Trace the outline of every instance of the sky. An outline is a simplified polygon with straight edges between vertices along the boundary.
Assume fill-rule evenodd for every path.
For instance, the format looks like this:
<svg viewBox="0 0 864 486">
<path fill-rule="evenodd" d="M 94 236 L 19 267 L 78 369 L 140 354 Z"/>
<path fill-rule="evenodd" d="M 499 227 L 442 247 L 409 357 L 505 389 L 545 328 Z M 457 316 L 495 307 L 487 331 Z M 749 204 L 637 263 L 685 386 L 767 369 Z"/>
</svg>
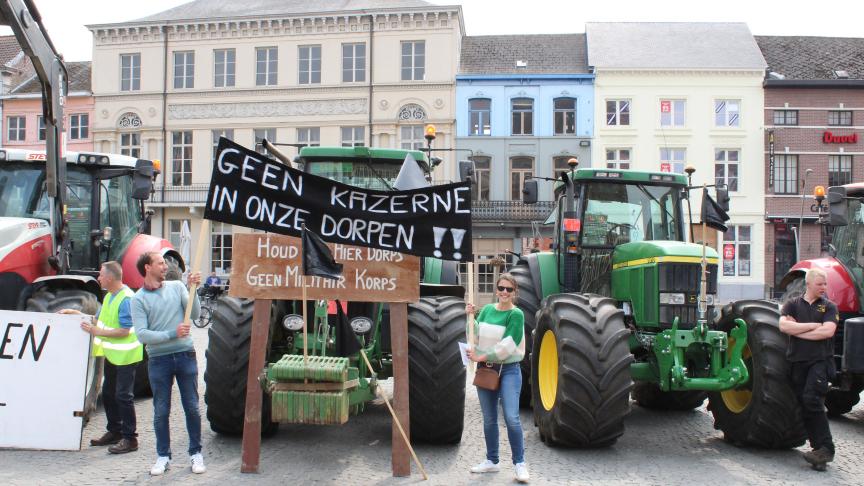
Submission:
<svg viewBox="0 0 864 486">
<path fill-rule="evenodd" d="M 696 22 L 746 22 L 754 35 L 794 35 L 864 37 L 861 20 L 862 5 L 860 0 L 834 0 L 826 4 L 772 0 L 636 0 L 429 0 L 434 4 L 445 5 L 462 4 L 467 35 L 564 33 L 584 32 L 584 23 L 597 21 Z M 84 25 L 123 22 L 147 16 L 183 4 L 188 0 L 35 0 L 54 44 L 67 61 L 91 60 L 92 54 L 92 37 Z M 11 30 L 3 27 L 0 34 L 10 34 Z"/>
</svg>

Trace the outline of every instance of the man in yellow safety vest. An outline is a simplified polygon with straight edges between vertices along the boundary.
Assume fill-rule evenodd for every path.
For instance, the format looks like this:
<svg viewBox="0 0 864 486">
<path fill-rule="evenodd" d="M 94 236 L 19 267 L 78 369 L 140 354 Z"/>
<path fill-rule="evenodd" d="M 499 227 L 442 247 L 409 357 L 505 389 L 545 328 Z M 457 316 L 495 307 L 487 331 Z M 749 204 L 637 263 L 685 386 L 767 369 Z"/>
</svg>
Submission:
<svg viewBox="0 0 864 486">
<path fill-rule="evenodd" d="M 118 262 L 110 261 L 102 264 L 98 278 L 99 282 L 106 292 L 98 318 L 82 321 L 81 329 L 94 336 L 93 356 L 105 356 L 104 377 L 102 394 L 107 420 L 107 432 L 99 438 L 89 441 L 92 446 L 112 445 L 108 448 L 109 453 L 120 454 L 136 451 L 138 447 L 136 428 L 136 417 L 133 400 L 136 366 L 143 358 L 143 346 L 138 340 L 132 324 L 130 305 L 134 293 L 122 283 L 122 267 Z M 71 314 L 80 314 L 78 310 L 64 309 L 60 313 Z"/>
</svg>

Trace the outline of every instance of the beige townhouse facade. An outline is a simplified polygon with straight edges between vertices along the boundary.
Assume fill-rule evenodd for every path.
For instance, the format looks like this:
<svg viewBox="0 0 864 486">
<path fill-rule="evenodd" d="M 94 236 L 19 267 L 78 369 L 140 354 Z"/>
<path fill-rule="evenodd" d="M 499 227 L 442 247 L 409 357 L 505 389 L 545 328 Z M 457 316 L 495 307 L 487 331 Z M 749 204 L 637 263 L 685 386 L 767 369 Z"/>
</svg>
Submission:
<svg viewBox="0 0 864 486">
<path fill-rule="evenodd" d="M 115 24 L 88 26 L 93 35 L 93 91 L 96 106 L 91 128 L 95 150 L 128 154 L 162 161 L 162 170 L 150 208 L 154 209 L 153 231 L 179 245 L 185 222 L 197 238 L 211 172 L 215 144 L 221 134 L 251 148 L 262 138 L 279 143 L 414 148 L 425 146 L 424 125 L 434 124 L 439 134 L 434 146 L 446 149 L 455 145 L 455 78 L 464 28 L 460 6 L 440 6 L 417 0 L 365 0 L 302 2 L 268 0 L 240 3 L 199 0 L 142 19 Z M 215 223 L 211 229 L 209 269 L 225 276 L 230 270 L 232 227 Z M 434 179 L 441 181 L 457 179 L 455 157 L 443 154 L 444 163 L 435 170 Z M 297 155 L 297 147 L 282 147 L 287 156 Z"/>
<path fill-rule="evenodd" d="M 764 297 L 766 291 L 763 261 L 766 255 L 764 225 L 764 172 L 762 168 L 764 91 L 762 85 L 766 64 L 746 24 L 740 23 L 587 23 L 588 62 L 595 74 L 594 113 L 595 123 L 592 166 L 599 167 L 682 173 L 687 165 L 694 166 L 693 185 L 721 183 L 728 185 L 731 202 L 729 231 L 721 233 L 708 229 L 705 240 L 720 253 L 718 296 L 722 301 Z M 699 223 L 702 197 L 700 189 L 691 192 L 693 222 Z M 701 240 L 701 226 L 693 230 L 696 242 Z"/>
</svg>

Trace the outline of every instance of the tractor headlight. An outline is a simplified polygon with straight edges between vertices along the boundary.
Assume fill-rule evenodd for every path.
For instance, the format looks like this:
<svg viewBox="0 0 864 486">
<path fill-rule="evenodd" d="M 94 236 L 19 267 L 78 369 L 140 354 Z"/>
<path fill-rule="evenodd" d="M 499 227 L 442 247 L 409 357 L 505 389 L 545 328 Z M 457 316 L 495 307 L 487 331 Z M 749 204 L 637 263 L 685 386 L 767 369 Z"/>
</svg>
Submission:
<svg viewBox="0 0 864 486">
<path fill-rule="evenodd" d="M 686 301 L 685 294 L 683 293 L 660 293 L 659 298 L 660 304 L 684 305 Z"/>
<path fill-rule="evenodd" d="M 304 324 L 302 315 L 293 314 L 284 316 L 282 323 L 284 328 L 289 331 L 298 331 L 302 329 Z"/>
<path fill-rule="evenodd" d="M 354 332 L 358 334 L 365 334 L 371 329 L 372 325 L 372 320 L 367 317 L 354 317 L 350 322 L 351 327 Z"/>
</svg>

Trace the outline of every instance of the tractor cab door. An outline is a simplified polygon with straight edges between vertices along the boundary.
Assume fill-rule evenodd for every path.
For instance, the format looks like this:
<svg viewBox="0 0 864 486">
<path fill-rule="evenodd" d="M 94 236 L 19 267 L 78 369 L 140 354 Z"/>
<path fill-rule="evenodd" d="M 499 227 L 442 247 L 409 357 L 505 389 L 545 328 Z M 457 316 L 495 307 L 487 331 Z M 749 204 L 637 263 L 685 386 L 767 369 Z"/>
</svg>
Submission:
<svg viewBox="0 0 864 486">
<path fill-rule="evenodd" d="M 102 235 L 100 262 L 108 260 L 118 260 L 130 243 L 138 233 L 138 229 L 142 219 L 141 202 L 131 197 L 133 190 L 133 181 L 130 175 L 122 175 L 116 177 L 100 180 L 100 218 L 99 218 Z M 106 227 L 111 229 L 106 231 Z"/>
</svg>

